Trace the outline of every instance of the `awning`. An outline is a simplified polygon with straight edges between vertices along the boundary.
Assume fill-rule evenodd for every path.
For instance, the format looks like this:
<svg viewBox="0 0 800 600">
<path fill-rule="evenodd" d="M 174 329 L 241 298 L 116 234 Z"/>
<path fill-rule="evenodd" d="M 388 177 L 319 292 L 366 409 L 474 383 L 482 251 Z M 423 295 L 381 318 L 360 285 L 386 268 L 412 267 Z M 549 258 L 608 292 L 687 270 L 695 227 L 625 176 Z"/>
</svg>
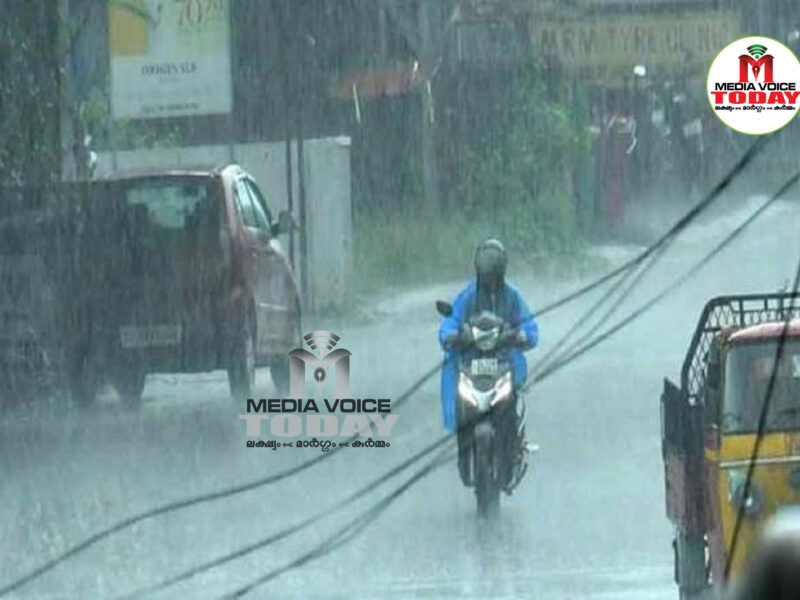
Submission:
<svg viewBox="0 0 800 600">
<path fill-rule="evenodd" d="M 372 69 L 355 72 L 337 79 L 333 84 L 331 94 L 335 98 L 347 101 L 352 100 L 355 95 L 362 99 L 404 95 L 414 90 L 424 82 L 424 78 L 417 62 L 412 64 L 386 68 Z"/>
</svg>

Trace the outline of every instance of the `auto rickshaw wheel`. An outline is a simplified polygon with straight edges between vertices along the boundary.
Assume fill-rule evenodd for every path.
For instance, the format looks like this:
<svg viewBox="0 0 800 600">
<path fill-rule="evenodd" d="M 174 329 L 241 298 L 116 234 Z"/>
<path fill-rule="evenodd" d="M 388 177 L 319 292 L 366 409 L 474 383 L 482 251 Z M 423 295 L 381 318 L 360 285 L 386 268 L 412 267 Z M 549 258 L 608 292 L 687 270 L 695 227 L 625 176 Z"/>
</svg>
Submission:
<svg viewBox="0 0 800 600">
<path fill-rule="evenodd" d="M 689 535 L 677 530 L 674 542 L 675 564 L 675 575 L 679 590 L 680 600 L 699 600 L 706 597 L 709 585 L 706 564 L 706 546 L 704 537 L 700 535 Z"/>
</svg>

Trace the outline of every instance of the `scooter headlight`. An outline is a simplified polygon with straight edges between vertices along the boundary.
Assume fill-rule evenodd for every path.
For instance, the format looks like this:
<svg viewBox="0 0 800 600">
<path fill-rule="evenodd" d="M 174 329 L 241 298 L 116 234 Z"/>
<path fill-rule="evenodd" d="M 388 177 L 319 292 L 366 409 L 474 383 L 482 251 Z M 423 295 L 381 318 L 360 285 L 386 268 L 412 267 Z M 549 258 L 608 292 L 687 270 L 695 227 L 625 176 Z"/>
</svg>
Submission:
<svg viewBox="0 0 800 600">
<path fill-rule="evenodd" d="M 491 407 L 510 398 L 513 390 L 511 373 L 509 372 L 504 375 L 496 384 L 494 392 L 494 396 L 491 402 Z"/>
<path fill-rule="evenodd" d="M 496 347 L 499 336 L 500 329 L 497 327 L 487 331 L 474 327 L 472 329 L 473 338 L 475 341 L 475 346 L 482 351 L 490 351 Z"/>
</svg>

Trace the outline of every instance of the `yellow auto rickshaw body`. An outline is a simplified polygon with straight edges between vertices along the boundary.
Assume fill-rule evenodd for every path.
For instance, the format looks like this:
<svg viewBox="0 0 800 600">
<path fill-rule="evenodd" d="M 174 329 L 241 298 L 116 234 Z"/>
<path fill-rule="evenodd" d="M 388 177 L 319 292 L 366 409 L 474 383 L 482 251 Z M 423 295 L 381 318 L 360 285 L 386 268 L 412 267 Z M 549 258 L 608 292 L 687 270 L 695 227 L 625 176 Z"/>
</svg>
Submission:
<svg viewBox="0 0 800 600">
<path fill-rule="evenodd" d="M 738 536 L 736 551 L 731 555 L 731 546 L 740 500 L 736 496 L 737 487 L 744 484 L 757 435 L 738 435 L 724 436 L 718 451 L 707 450 L 706 456 L 711 473 L 715 480 L 715 493 L 714 501 L 719 519 L 717 525 L 722 543 L 718 553 L 727 559 L 732 556 L 729 576 L 736 577 L 759 536 L 764 523 L 783 506 L 800 504 L 800 432 L 768 434 L 762 439 L 753 474 L 748 503 L 749 510 L 744 513 Z M 718 571 L 724 575 L 724 565 L 720 563 Z"/>
<path fill-rule="evenodd" d="M 706 431 L 705 464 L 708 508 L 709 552 L 712 580 L 723 581 L 728 562 L 728 577 L 733 578 L 740 572 L 760 536 L 764 523 L 783 507 L 800 504 L 800 319 L 789 322 L 783 342 L 784 323 L 766 323 L 737 330 L 719 340 L 721 373 L 717 433 Z M 770 399 L 762 439 L 758 441 L 759 422 L 768 390 Z M 745 484 L 757 442 L 758 447 L 748 494 L 744 498 Z M 742 516 L 735 547 L 732 542 L 739 512 Z M 774 370 L 775 358 L 780 345 L 781 356 L 778 368 Z"/>
<path fill-rule="evenodd" d="M 705 600 L 713 595 L 712 588 L 726 585 L 730 578 L 735 578 L 753 552 L 754 543 L 769 517 L 792 504 L 800 504 L 800 291 L 717 296 L 706 301 L 686 350 L 678 384 L 665 377 L 660 403 L 666 515 L 673 526 L 674 575 L 681 600 Z M 748 473 L 753 460 L 752 476 L 748 485 Z"/>
</svg>

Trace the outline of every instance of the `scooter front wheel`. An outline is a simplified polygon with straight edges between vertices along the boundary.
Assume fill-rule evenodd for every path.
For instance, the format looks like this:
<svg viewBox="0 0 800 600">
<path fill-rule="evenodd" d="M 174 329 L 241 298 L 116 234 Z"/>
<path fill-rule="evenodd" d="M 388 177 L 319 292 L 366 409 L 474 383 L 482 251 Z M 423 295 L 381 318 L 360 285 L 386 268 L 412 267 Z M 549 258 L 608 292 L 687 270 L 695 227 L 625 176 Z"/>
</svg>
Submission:
<svg viewBox="0 0 800 600">
<path fill-rule="evenodd" d="M 489 424 L 481 424 L 476 428 L 474 445 L 475 483 L 475 489 L 478 515 L 483 518 L 494 515 L 498 511 L 500 490 L 495 480 L 494 466 L 493 432 Z"/>
</svg>

